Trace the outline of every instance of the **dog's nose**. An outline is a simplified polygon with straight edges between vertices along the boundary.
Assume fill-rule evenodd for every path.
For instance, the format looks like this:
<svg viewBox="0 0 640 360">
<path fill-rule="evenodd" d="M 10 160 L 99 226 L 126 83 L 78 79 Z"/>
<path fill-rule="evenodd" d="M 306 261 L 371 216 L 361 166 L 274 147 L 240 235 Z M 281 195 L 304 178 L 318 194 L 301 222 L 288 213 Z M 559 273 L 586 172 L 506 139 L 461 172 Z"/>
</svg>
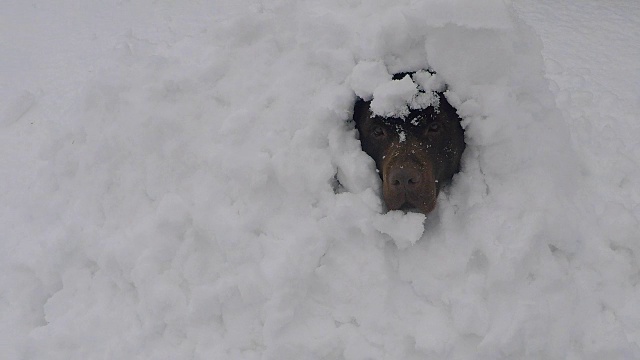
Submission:
<svg viewBox="0 0 640 360">
<path fill-rule="evenodd" d="M 397 168 L 392 170 L 389 176 L 389 181 L 392 186 L 399 189 L 409 189 L 418 186 L 420 183 L 421 174 L 417 169 L 411 168 Z"/>
</svg>

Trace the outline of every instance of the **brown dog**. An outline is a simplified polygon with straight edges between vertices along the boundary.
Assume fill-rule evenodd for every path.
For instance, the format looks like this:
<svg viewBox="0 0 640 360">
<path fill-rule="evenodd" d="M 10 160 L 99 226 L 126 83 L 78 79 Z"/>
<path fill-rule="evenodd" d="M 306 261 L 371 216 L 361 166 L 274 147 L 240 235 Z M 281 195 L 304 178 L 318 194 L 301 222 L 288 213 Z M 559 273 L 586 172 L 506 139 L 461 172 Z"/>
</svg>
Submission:
<svg viewBox="0 0 640 360">
<path fill-rule="evenodd" d="M 429 213 L 435 208 L 437 196 L 443 186 L 451 181 L 452 177 L 459 169 L 461 156 L 465 148 L 464 132 L 455 109 L 450 105 L 442 93 L 438 93 L 439 99 L 439 106 L 410 111 L 408 116 L 400 118 L 374 116 L 370 108 L 370 101 L 358 100 L 355 105 L 353 118 L 359 132 L 362 149 L 374 159 L 379 173 L 382 179 L 383 197 L 388 210 L 405 210 L 416 209 L 422 213 Z M 399 79 L 408 74 L 396 74 L 393 79 Z"/>
</svg>

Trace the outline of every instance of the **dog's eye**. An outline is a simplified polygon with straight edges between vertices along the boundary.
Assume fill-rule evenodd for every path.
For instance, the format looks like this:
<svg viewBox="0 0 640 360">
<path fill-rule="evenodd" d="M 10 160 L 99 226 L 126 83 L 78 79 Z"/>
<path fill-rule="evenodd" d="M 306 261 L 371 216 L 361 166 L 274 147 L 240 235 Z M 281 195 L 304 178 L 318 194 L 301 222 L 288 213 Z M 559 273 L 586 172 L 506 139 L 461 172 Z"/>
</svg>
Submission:
<svg viewBox="0 0 640 360">
<path fill-rule="evenodd" d="M 432 133 L 436 133 L 441 130 L 440 129 L 441 127 L 439 123 L 435 122 L 432 122 L 428 127 L 428 132 Z"/>
<path fill-rule="evenodd" d="M 377 138 L 381 138 L 385 136 L 385 132 L 383 128 L 380 126 L 375 126 L 372 131 L 372 135 Z"/>
</svg>

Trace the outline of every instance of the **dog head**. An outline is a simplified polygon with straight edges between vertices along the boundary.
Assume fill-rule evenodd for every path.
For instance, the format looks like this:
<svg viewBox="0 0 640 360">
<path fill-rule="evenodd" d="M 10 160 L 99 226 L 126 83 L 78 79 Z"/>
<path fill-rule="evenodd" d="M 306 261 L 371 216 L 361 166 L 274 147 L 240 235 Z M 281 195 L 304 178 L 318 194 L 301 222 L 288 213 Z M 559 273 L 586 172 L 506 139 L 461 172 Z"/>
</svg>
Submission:
<svg viewBox="0 0 640 360">
<path fill-rule="evenodd" d="M 369 101 L 358 100 L 355 105 L 353 118 L 359 133 L 362 149 L 374 159 L 378 172 L 382 179 L 383 197 L 388 210 L 404 210 L 415 209 L 426 214 L 435 209 L 437 196 L 444 185 L 450 182 L 453 176 L 459 169 L 461 156 L 465 147 L 464 132 L 455 109 L 450 105 L 442 93 L 438 93 L 439 104 L 416 110 L 411 110 L 407 116 L 400 118 L 375 116 L 371 110 Z"/>
</svg>

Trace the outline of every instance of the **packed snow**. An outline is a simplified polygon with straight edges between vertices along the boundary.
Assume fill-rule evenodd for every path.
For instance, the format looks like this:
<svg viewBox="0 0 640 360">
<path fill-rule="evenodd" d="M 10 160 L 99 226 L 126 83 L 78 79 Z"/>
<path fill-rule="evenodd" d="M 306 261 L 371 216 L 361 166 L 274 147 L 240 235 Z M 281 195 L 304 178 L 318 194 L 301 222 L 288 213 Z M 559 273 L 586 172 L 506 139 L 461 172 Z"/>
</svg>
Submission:
<svg viewBox="0 0 640 360">
<path fill-rule="evenodd" d="M 447 89 L 441 81 L 431 79 L 440 79 L 436 75 L 432 76 L 426 70 L 420 70 L 412 75 L 407 74 L 400 79 L 383 82 L 372 88 L 366 89 L 367 80 L 358 78 L 362 73 L 356 70 L 356 74 L 352 74 L 350 77 L 352 84 L 357 84 L 354 91 L 356 93 L 364 91 L 364 94 L 372 94 L 370 107 L 373 114 L 385 118 L 399 118 L 404 119 L 410 112 L 410 110 L 425 109 L 431 106 L 438 110 L 439 104 L 439 98 L 436 91 L 444 91 Z"/>
<path fill-rule="evenodd" d="M 0 119 L 2 192 L 0 196 L 0 359 L 640 359 L 640 104 L 640 5 L 632 1 L 558 0 L 360 1 L 222 0 L 213 2 L 129 1 L 38 2 L 9 0 L 0 5 Z M 433 79 L 423 73 L 415 79 L 422 90 L 448 89 L 447 98 L 463 119 L 467 146 L 461 169 L 429 215 L 384 210 L 374 162 L 362 151 L 350 116 L 356 96 L 377 102 L 383 114 L 414 98 L 417 85 L 391 80 L 391 74 L 428 69 L 438 73 Z"/>
</svg>

